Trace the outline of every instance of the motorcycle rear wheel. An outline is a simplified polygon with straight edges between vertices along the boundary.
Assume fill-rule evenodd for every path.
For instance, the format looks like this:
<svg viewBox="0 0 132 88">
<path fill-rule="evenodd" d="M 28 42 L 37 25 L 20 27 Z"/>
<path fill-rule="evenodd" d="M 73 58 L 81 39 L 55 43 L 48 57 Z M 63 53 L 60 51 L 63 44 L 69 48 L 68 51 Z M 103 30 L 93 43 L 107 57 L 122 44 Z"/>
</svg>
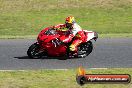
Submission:
<svg viewBox="0 0 132 88">
<path fill-rule="evenodd" d="M 89 55 L 92 51 L 93 49 L 93 45 L 91 41 L 88 42 L 83 44 L 82 43 L 79 47 L 78 45 L 78 55 L 76 55 L 80 58 L 84 58 Z"/>
<path fill-rule="evenodd" d="M 33 44 L 29 47 L 29 48 L 27 52 L 27 54 L 29 57 L 30 58 L 34 59 L 38 59 L 42 57 L 42 53 L 40 53 L 39 49 L 39 47 L 40 49 L 39 44 L 35 43 Z"/>
</svg>

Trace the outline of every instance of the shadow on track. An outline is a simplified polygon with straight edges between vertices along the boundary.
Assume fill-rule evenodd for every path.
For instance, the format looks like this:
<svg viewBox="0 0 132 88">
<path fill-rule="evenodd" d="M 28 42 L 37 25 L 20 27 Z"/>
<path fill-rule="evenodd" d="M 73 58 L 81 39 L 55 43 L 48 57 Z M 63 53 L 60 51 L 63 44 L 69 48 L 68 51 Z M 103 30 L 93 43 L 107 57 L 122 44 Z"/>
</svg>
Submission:
<svg viewBox="0 0 132 88">
<path fill-rule="evenodd" d="M 56 57 L 43 57 L 39 59 L 52 59 L 50 60 L 55 59 L 61 60 L 74 59 L 78 59 L 76 58 L 68 58 Z M 32 59 L 34 58 L 30 58 L 27 56 L 23 56 L 19 57 L 15 57 L 13 58 L 22 59 Z"/>
</svg>

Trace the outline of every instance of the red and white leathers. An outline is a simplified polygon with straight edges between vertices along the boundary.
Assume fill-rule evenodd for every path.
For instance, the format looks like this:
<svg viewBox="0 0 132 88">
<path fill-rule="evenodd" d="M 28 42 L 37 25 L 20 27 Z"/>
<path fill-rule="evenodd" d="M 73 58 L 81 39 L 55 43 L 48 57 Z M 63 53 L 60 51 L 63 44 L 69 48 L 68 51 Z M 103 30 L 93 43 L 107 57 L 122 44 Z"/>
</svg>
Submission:
<svg viewBox="0 0 132 88">
<path fill-rule="evenodd" d="M 73 37 L 75 38 L 72 43 L 69 47 L 70 47 L 70 51 L 77 51 L 77 46 L 81 43 L 85 41 L 85 36 L 84 32 L 80 26 L 76 23 L 73 23 L 72 27 L 69 29 L 67 30 L 71 33 L 64 39 L 66 40 L 61 40 L 66 43 L 67 43 L 71 41 Z M 59 29 L 66 28 L 66 24 L 59 24 L 55 26 L 54 27 L 54 28 Z"/>
</svg>

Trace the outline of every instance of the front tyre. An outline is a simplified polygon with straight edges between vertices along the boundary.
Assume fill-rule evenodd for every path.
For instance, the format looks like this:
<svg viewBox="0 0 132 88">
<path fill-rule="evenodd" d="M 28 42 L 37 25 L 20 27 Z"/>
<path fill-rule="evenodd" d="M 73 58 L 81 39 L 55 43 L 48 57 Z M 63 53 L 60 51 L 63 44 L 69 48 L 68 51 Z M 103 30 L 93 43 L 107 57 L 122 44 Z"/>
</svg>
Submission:
<svg viewBox="0 0 132 88">
<path fill-rule="evenodd" d="M 29 47 L 29 48 L 27 52 L 27 54 L 29 57 L 30 58 L 37 59 L 42 57 L 42 53 L 40 53 L 40 49 L 39 44 L 35 43 L 33 44 Z"/>
</svg>

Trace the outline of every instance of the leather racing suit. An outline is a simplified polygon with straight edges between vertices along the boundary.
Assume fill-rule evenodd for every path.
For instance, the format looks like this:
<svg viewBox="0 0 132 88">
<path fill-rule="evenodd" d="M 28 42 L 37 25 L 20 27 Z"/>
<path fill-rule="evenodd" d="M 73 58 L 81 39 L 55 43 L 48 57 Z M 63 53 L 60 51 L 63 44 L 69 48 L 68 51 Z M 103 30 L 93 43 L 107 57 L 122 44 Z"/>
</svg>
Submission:
<svg viewBox="0 0 132 88">
<path fill-rule="evenodd" d="M 70 51 L 77 51 L 77 46 L 81 43 L 85 41 L 85 35 L 83 30 L 82 29 L 77 23 L 73 23 L 72 27 L 67 30 L 70 32 L 70 33 L 65 40 L 61 40 L 65 43 L 71 42 L 74 37 L 74 39 L 72 43 L 69 47 Z M 54 27 L 54 28 L 59 29 L 61 29 L 66 28 L 66 24 L 59 24 L 55 26 Z"/>
</svg>

